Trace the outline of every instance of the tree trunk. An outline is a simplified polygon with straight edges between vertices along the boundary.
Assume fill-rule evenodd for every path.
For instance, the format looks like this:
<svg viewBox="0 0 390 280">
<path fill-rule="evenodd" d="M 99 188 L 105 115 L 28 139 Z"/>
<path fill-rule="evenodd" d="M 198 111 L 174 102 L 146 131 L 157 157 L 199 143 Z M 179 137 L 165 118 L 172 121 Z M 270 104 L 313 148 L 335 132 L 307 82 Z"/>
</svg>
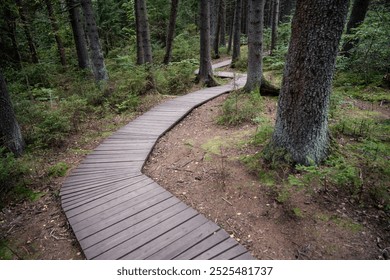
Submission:
<svg viewBox="0 0 390 280">
<path fill-rule="evenodd" d="M 295 0 L 280 0 L 280 21 L 283 22 L 288 22 L 293 10 L 295 6 L 296 2 Z"/>
<path fill-rule="evenodd" d="M 74 0 L 67 0 L 67 4 L 69 12 L 69 17 L 72 29 L 76 50 L 78 60 L 78 64 L 81 69 L 85 69 L 89 68 L 89 62 L 87 45 L 85 37 L 85 34 L 81 18 L 79 4 Z"/>
<path fill-rule="evenodd" d="M 172 47 L 175 33 L 176 21 L 177 17 L 178 5 L 179 0 L 171 0 L 171 8 L 169 24 L 167 36 L 166 45 L 166 53 L 164 59 L 164 64 L 168 64 L 171 60 L 172 56 Z"/>
<path fill-rule="evenodd" d="M 147 9 L 145 0 L 134 0 L 138 2 L 138 13 L 135 15 L 138 15 L 138 22 L 139 26 L 140 38 L 142 42 L 143 51 L 144 59 L 144 63 L 151 63 L 153 62 L 150 36 L 148 18 L 147 13 Z"/>
<path fill-rule="evenodd" d="M 22 58 L 19 49 L 17 41 L 16 32 L 16 20 L 12 12 L 8 9 L 6 9 L 6 16 L 5 20 L 7 21 L 8 33 L 10 39 L 11 39 L 13 50 L 13 54 L 12 56 L 14 61 L 17 62 L 18 66 L 21 67 Z"/>
<path fill-rule="evenodd" d="M 218 59 L 219 57 L 220 59 L 219 51 L 220 33 L 221 29 L 222 15 L 220 9 L 221 8 L 220 3 L 221 2 L 217 1 L 218 5 L 217 9 L 217 22 L 216 31 L 213 43 L 214 54 L 214 58 Z"/>
<path fill-rule="evenodd" d="M 144 58 L 144 52 L 143 41 L 140 26 L 139 16 L 140 17 L 139 12 L 140 14 L 139 7 L 139 1 L 137 0 L 135 0 L 134 3 L 135 18 L 136 24 L 136 39 L 137 59 L 137 64 L 140 65 L 141 65 L 145 63 Z"/>
<path fill-rule="evenodd" d="M 329 143 L 328 126 L 328 109 L 335 63 L 340 39 L 348 10 L 348 0 L 298 0 L 295 14 L 292 23 L 292 31 L 283 79 L 282 87 L 279 99 L 275 129 L 270 143 L 265 151 L 265 158 L 280 159 L 281 156 L 299 164 L 319 164 L 327 155 Z"/>
<path fill-rule="evenodd" d="M 248 19 L 248 12 L 249 14 L 248 7 L 248 0 L 242 0 L 241 15 L 241 33 L 247 35 Z"/>
<path fill-rule="evenodd" d="M 56 18 L 55 17 L 53 8 L 51 0 L 45 0 L 45 3 L 47 7 L 49 17 L 52 27 L 57 45 L 58 50 L 60 58 L 61 65 L 66 66 L 67 63 L 66 62 L 65 50 L 61 39 L 59 35 L 59 29 Z"/>
<path fill-rule="evenodd" d="M 214 80 L 211 62 L 210 45 L 210 17 L 209 0 L 201 0 L 200 3 L 200 67 L 199 72 L 196 79 L 198 83 L 202 83 L 209 87 L 216 86 L 217 82 Z"/>
<path fill-rule="evenodd" d="M 218 27 L 218 14 L 219 6 L 218 8 L 219 2 L 219 0 L 209 0 L 210 4 L 210 40 L 211 48 L 213 48 Z"/>
<path fill-rule="evenodd" d="M 266 0 L 266 2 L 264 10 L 264 27 L 268 27 L 267 28 L 271 27 L 272 23 L 272 7 L 273 0 Z"/>
<path fill-rule="evenodd" d="M 270 55 L 273 55 L 273 51 L 275 50 L 277 41 L 277 31 L 278 29 L 279 17 L 280 1 L 278 0 L 273 0 L 273 7 L 272 12 L 273 10 L 272 23 L 271 40 Z"/>
<path fill-rule="evenodd" d="M 356 28 L 361 25 L 364 21 L 366 14 L 368 10 L 370 0 L 355 0 L 352 9 L 348 23 L 347 22 L 346 34 L 350 34 L 352 33 L 352 29 Z M 345 43 L 342 49 L 342 54 L 347 57 L 351 56 L 350 55 L 351 50 L 358 41 L 358 40 L 354 39 L 356 40 L 350 40 Z"/>
<path fill-rule="evenodd" d="M 226 0 L 220 0 L 220 15 L 221 19 L 220 26 L 220 36 L 219 45 L 222 47 L 226 47 Z"/>
<path fill-rule="evenodd" d="M 244 89 L 246 92 L 250 92 L 257 88 L 260 88 L 261 84 L 262 72 L 262 59 L 263 31 L 264 9 L 265 0 L 248 0 L 249 19 L 248 34 L 248 61 L 247 80 Z"/>
<path fill-rule="evenodd" d="M 235 16 L 234 17 L 235 21 L 234 22 L 234 27 L 233 44 L 232 65 L 234 68 L 234 64 L 239 60 L 240 56 L 241 36 L 241 29 L 242 9 L 242 0 L 236 0 Z"/>
<path fill-rule="evenodd" d="M 35 63 L 39 63 L 39 61 L 35 44 L 33 40 L 29 26 L 29 24 L 26 17 L 25 9 L 23 5 L 22 0 L 16 0 L 16 3 L 18 7 L 20 19 L 21 19 L 24 31 L 28 44 L 31 56 L 32 62 Z"/>
<path fill-rule="evenodd" d="M 234 14 L 232 18 L 230 31 L 229 35 L 229 39 L 228 44 L 227 53 L 230 54 L 232 47 L 233 38 L 234 34 L 234 26 L 236 13 L 234 11 Z"/>
<path fill-rule="evenodd" d="M 96 82 L 104 81 L 108 81 L 108 74 L 105 66 L 103 53 L 99 39 L 98 31 L 93 11 L 92 4 L 91 0 L 81 0 L 81 3 L 86 23 L 86 33 L 88 37 L 90 45 L 90 52 L 91 56 L 92 68 L 94 75 Z"/>
<path fill-rule="evenodd" d="M 24 147 L 24 142 L 22 136 L 21 131 L 15 116 L 11 101 L 10 100 L 5 81 L 3 75 L 0 70 L 0 143 L 8 149 L 17 156 L 19 156 L 23 153 Z"/>
</svg>

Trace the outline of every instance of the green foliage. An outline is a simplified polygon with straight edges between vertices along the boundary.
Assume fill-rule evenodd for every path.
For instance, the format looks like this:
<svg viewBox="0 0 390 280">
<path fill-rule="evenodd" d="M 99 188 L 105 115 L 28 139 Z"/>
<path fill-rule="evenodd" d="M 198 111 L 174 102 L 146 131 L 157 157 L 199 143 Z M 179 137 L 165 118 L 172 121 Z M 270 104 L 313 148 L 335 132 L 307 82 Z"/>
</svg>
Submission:
<svg viewBox="0 0 390 280">
<path fill-rule="evenodd" d="M 2 239 L 0 239 L 0 260 L 12 260 L 14 259 L 14 255 L 12 251 L 10 250 L 9 245 L 8 245 L 6 240 Z"/>
<path fill-rule="evenodd" d="M 222 111 L 221 115 L 217 118 L 217 123 L 221 125 L 229 125 L 233 126 L 238 125 L 245 122 L 252 122 L 259 114 L 262 110 L 263 104 L 262 98 L 258 90 L 256 90 L 248 94 L 237 91 L 233 93 L 227 98 L 222 107 Z"/>
<path fill-rule="evenodd" d="M 16 186 L 20 181 L 20 177 L 28 173 L 28 169 L 27 165 L 23 164 L 20 159 L 16 159 L 12 153 L 7 152 L 5 148 L 0 147 L 0 194 L 8 191 Z"/>
<path fill-rule="evenodd" d="M 65 162 L 58 162 L 58 163 L 49 167 L 48 172 L 48 176 L 53 177 L 64 177 L 66 174 L 69 167 Z"/>
<path fill-rule="evenodd" d="M 368 11 L 364 23 L 354 30 L 353 33 L 344 37 L 344 41 L 350 41 L 354 42 L 354 47 L 351 51 L 351 55 L 349 59 L 346 58 L 338 61 L 338 69 L 350 70 L 360 76 L 366 84 L 379 80 L 384 74 L 389 72 L 390 58 L 389 37 L 390 39 L 390 14 L 388 10 L 382 7 Z"/>
<path fill-rule="evenodd" d="M 194 76 L 194 72 L 198 65 L 197 60 L 189 59 L 178 62 L 173 62 L 166 66 L 164 65 L 160 66 L 156 71 L 156 75 L 157 89 L 161 94 L 168 95 L 175 95 L 184 94 L 193 84 Z"/>
</svg>

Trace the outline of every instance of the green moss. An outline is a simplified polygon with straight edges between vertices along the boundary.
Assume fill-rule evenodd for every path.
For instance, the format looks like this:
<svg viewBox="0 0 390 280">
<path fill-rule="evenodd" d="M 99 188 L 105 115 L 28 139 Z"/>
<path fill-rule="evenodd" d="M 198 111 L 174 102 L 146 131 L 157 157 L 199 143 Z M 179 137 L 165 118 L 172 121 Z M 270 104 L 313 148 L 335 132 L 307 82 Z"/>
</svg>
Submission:
<svg viewBox="0 0 390 280">
<path fill-rule="evenodd" d="M 50 167 L 49 166 L 48 172 L 48 176 L 53 177 L 64 177 L 66 174 L 69 167 L 65 162 L 60 162 L 56 164 Z"/>
</svg>

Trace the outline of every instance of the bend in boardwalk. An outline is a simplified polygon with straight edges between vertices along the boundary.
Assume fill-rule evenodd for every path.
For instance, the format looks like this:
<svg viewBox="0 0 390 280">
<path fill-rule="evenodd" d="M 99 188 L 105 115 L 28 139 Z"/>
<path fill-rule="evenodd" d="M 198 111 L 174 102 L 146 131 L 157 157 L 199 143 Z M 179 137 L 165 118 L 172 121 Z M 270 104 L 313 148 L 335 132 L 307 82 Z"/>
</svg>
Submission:
<svg viewBox="0 0 390 280">
<path fill-rule="evenodd" d="M 175 98 L 157 106 L 123 127 L 104 141 L 75 169 L 62 186 L 61 193 L 61 204 L 87 259 L 254 259 L 246 249 L 229 236 L 224 230 L 182 202 L 147 176 L 142 174 L 142 168 L 158 139 L 196 107 L 235 88 L 244 87 L 246 75 L 233 75 L 227 72 L 219 72 L 222 77 L 237 78 L 229 84 L 212 88 L 207 88 Z M 231 61 L 225 61 L 212 65 L 214 69 L 228 65 Z"/>
</svg>

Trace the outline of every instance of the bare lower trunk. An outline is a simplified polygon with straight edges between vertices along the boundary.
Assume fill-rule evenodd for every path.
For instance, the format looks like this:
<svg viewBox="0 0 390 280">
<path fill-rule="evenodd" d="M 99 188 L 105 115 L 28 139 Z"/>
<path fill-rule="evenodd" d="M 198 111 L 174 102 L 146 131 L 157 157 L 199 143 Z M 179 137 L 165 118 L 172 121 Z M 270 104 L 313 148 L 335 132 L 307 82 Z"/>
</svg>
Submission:
<svg viewBox="0 0 390 280">
<path fill-rule="evenodd" d="M 277 40 L 277 36 L 279 19 L 279 14 L 280 4 L 279 0 L 273 0 L 273 8 L 272 25 L 271 40 L 270 55 L 273 55 L 273 53 L 276 47 Z"/>
<path fill-rule="evenodd" d="M 204 84 L 210 87 L 218 85 L 214 79 L 211 62 L 210 47 L 210 17 L 209 0 L 201 0 L 200 3 L 200 67 L 199 72 L 197 76 L 197 82 Z"/>
<path fill-rule="evenodd" d="M 139 19 L 138 19 L 140 35 L 142 42 L 143 51 L 144 59 L 144 63 L 153 63 L 152 52 L 150 36 L 148 18 L 147 13 L 147 9 L 145 0 L 136 0 L 138 3 L 138 13 Z"/>
<path fill-rule="evenodd" d="M 137 64 L 140 65 L 144 64 L 145 63 L 144 58 L 144 52 L 143 41 L 141 32 L 140 28 L 140 24 L 139 17 L 140 17 L 139 12 L 140 14 L 139 7 L 139 1 L 137 0 L 135 0 L 134 3 L 135 16 L 136 26 L 136 39 L 137 59 Z"/>
<path fill-rule="evenodd" d="M 91 0 L 82 0 L 81 2 L 83 10 L 86 23 L 86 33 L 89 39 L 91 56 L 92 68 L 94 75 L 96 82 L 104 81 L 108 81 L 108 74 L 105 66 L 103 53 L 99 39 L 98 31 L 93 11 L 92 4 Z"/>
<path fill-rule="evenodd" d="M 220 14 L 221 18 L 220 27 L 220 36 L 219 45 L 222 47 L 226 47 L 226 0 L 220 0 Z"/>
<path fill-rule="evenodd" d="M 67 3 L 69 11 L 69 17 L 71 24 L 76 50 L 78 60 L 78 64 L 81 69 L 85 69 L 89 68 L 89 62 L 87 45 L 85 37 L 85 34 L 81 18 L 79 4 L 74 0 L 67 0 Z"/>
<path fill-rule="evenodd" d="M 263 34 L 263 28 L 264 8 L 265 0 L 248 0 L 249 19 L 248 36 L 248 62 L 247 81 L 244 89 L 246 92 L 250 92 L 257 88 L 260 88 L 261 84 L 262 76 L 262 58 L 263 40 L 262 41 Z"/>
<path fill-rule="evenodd" d="M 57 21 L 55 17 L 54 10 L 53 11 L 52 1 L 48 0 L 45 0 L 45 3 L 47 7 L 49 17 L 52 27 L 54 34 L 55 39 L 57 44 L 57 47 L 60 58 L 61 65 L 66 66 L 66 60 L 65 51 L 61 38 L 59 34 L 59 29 Z"/>
<path fill-rule="evenodd" d="M 234 65 L 240 57 L 241 34 L 241 29 L 242 9 L 242 0 L 236 0 L 236 4 L 234 20 L 234 26 L 233 45 L 232 64 L 232 68 Z"/>
<path fill-rule="evenodd" d="M 0 144 L 5 146 L 7 148 L 17 156 L 19 156 L 23 153 L 24 147 L 24 143 L 20 129 L 13 110 L 12 104 L 9 97 L 5 81 L 3 76 L 0 71 Z"/>
<path fill-rule="evenodd" d="M 164 59 L 164 64 L 168 64 L 171 60 L 172 56 L 172 47 L 175 33 L 176 21 L 177 17 L 178 5 L 179 0 L 172 0 L 171 4 L 171 8 L 169 25 L 167 34 L 166 47 L 166 53 Z"/>
<path fill-rule="evenodd" d="M 327 155 L 329 143 L 328 126 L 328 109 L 335 63 L 340 39 L 343 29 L 348 9 L 348 0 L 298 0 L 295 14 L 292 23 L 292 31 L 277 112 L 277 116 L 274 133 L 270 144 L 264 154 L 273 157 L 278 157 L 282 154 L 287 155 L 292 162 L 300 164 L 319 164 Z"/>
</svg>

